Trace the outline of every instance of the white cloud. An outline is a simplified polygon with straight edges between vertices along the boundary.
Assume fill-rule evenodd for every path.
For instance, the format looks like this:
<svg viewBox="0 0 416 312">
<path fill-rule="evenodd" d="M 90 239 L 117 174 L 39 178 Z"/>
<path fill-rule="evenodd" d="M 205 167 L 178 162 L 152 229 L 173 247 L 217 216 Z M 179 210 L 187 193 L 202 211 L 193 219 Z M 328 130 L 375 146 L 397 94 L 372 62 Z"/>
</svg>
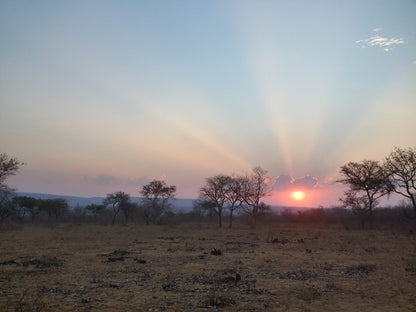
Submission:
<svg viewBox="0 0 416 312">
<path fill-rule="evenodd" d="M 377 34 L 366 39 L 358 40 L 355 42 L 358 44 L 363 48 L 370 47 L 380 47 L 385 51 L 387 52 L 392 50 L 395 46 L 406 43 L 406 41 L 402 38 L 397 38 L 393 37 L 391 38 L 381 36 Z M 378 33 L 383 29 L 381 28 L 377 28 L 373 29 L 373 31 Z"/>
<path fill-rule="evenodd" d="M 412 63 L 412 64 L 416 65 L 416 61 L 415 59 Z"/>
</svg>

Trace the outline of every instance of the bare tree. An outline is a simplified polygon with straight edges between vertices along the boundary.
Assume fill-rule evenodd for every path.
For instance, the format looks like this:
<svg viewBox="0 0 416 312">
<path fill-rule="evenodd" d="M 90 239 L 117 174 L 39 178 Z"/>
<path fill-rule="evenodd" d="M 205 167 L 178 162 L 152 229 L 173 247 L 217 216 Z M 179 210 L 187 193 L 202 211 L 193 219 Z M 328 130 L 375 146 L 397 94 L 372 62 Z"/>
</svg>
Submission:
<svg viewBox="0 0 416 312">
<path fill-rule="evenodd" d="M 251 175 L 242 178 L 241 182 L 243 186 L 242 195 L 245 205 L 242 206 L 243 210 L 255 221 L 262 214 L 268 209 L 268 206 L 261 201 L 261 199 L 269 195 L 270 195 L 271 189 L 270 179 L 267 175 L 267 171 L 262 169 L 261 167 L 254 167 Z"/>
<path fill-rule="evenodd" d="M 240 209 L 244 202 L 243 194 L 244 186 L 244 177 L 238 177 L 232 176 L 234 177 L 229 177 L 227 182 L 225 195 L 227 203 L 227 207 L 230 213 L 229 218 L 229 226 L 231 229 L 233 220 L 233 215 L 234 211 Z"/>
<path fill-rule="evenodd" d="M 345 177 L 337 181 L 349 185 L 349 190 L 344 193 L 345 198 L 340 200 L 347 206 L 354 207 L 356 211 L 360 210 L 362 215 L 364 210 L 369 217 L 372 217 L 373 209 L 378 205 L 378 199 L 388 194 L 392 191 L 392 186 L 388 179 L 388 176 L 385 169 L 380 165 L 378 161 L 369 160 L 365 160 L 359 163 L 355 162 L 351 162 L 341 167 L 340 173 Z"/>
<path fill-rule="evenodd" d="M 113 224 L 115 224 L 116 219 L 123 206 L 124 205 L 129 202 L 130 198 L 130 195 L 125 193 L 121 191 L 118 192 L 110 194 L 109 195 L 108 193 L 106 199 L 104 199 L 103 204 L 106 206 L 110 206 L 113 213 L 112 225 Z"/>
<path fill-rule="evenodd" d="M 144 217 L 147 224 L 151 221 L 157 223 L 161 222 L 161 216 L 166 213 L 169 207 L 169 200 L 175 199 L 176 193 L 176 186 L 172 185 L 168 186 L 165 181 L 161 180 L 154 180 L 147 184 L 143 186 L 140 194 L 144 197 L 142 201 L 145 209 L 145 213 Z"/>
<path fill-rule="evenodd" d="M 407 198 L 411 201 L 415 213 L 416 211 L 416 147 L 405 149 L 395 148 L 393 151 L 386 159 L 384 165 L 389 176 L 391 182 L 394 187 L 394 192 L 395 192 Z"/>
<path fill-rule="evenodd" d="M 199 199 L 206 202 L 212 203 L 214 205 L 206 205 L 206 207 L 210 207 L 210 209 L 218 215 L 218 220 L 220 229 L 222 226 L 222 217 L 223 211 L 227 202 L 227 194 L 230 177 L 225 175 L 219 174 L 219 175 L 212 177 L 206 179 L 206 185 L 200 189 Z"/>
</svg>

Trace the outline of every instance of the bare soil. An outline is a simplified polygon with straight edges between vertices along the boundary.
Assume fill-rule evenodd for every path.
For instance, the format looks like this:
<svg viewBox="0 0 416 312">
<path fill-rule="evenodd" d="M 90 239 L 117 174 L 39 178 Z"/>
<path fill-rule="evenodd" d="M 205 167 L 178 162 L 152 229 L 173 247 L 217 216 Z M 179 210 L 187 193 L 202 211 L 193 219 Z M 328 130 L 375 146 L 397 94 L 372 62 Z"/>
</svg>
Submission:
<svg viewBox="0 0 416 312">
<path fill-rule="evenodd" d="M 193 224 L 150 226 L 133 224 L 125 226 L 73 225 L 61 225 L 51 228 L 26 225 L 18 229 L 0 232 L 0 311 L 416 311 L 416 234 L 409 230 L 348 230 L 343 227 L 293 224 L 258 225 L 256 229 L 238 224 L 232 229 L 218 229 L 212 224 Z"/>
</svg>

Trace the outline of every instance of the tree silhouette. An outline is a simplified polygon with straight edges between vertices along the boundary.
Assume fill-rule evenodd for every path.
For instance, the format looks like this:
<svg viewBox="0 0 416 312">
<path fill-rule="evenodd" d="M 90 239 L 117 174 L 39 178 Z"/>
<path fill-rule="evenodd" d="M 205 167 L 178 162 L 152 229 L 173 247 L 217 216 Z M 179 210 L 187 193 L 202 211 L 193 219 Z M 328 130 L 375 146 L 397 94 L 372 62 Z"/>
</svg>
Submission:
<svg viewBox="0 0 416 312">
<path fill-rule="evenodd" d="M 395 148 L 391 153 L 386 159 L 384 165 L 389 176 L 391 182 L 394 187 L 394 192 L 395 192 L 407 198 L 411 201 L 414 210 L 416 213 L 416 148 L 415 147 L 406 149 Z"/>
<path fill-rule="evenodd" d="M 145 209 L 144 213 L 144 217 L 147 224 L 151 222 L 159 223 L 162 215 L 166 212 L 169 207 L 169 200 L 175 198 L 176 194 L 176 186 L 172 185 L 168 186 L 165 181 L 161 180 L 154 180 L 147 184 L 143 186 L 140 194 L 144 197 L 142 201 Z"/>
<path fill-rule="evenodd" d="M 121 210 L 123 205 L 129 202 L 130 198 L 130 195 L 125 193 L 121 191 L 110 194 L 107 194 L 106 199 L 104 199 L 103 204 L 106 206 L 110 206 L 111 210 L 112 210 L 113 214 L 112 224 L 116 224 L 115 223 L 117 216 Z"/>
<path fill-rule="evenodd" d="M 103 205 L 95 204 L 90 204 L 85 207 L 86 211 L 88 211 L 93 215 L 94 219 L 96 219 L 98 215 L 102 214 L 107 208 L 106 209 L 106 205 L 102 204 Z"/>
<path fill-rule="evenodd" d="M 271 187 L 270 180 L 267 175 L 267 171 L 262 169 L 261 167 L 254 167 L 251 175 L 243 177 L 241 182 L 242 184 L 242 195 L 245 205 L 242 206 L 243 210 L 256 222 L 257 217 L 264 213 L 269 207 L 261 201 L 262 198 L 268 196 L 271 191 Z"/>
<path fill-rule="evenodd" d="M 227 202 L 227 196 L 228 186 L 230 181 L 230 177 L 225 175 L 220 174 L 213 177 L 207 178 L 205 186 L 200 189 L 199 199 L 208 203 L 211 203 L 211 205 L 206 204 L 205 206 L 207 207 L 217 214 L 218 216 L 219 227 L 222 228 L 222 217 L 223 211 Z"/>
<path fill-rule="evenodd" d="M 232 228 L 233 216 L 234 212 L 242 207 L 244 202 L 243 190 L 244 190 L 244 177 L 232 176 L 234 177 L 228 177 L 225 194 L 227 202 L 227 208 L 230 212 L 229 219 L 229 227 Z"/>
<path fill-rule="evenodd" d="M 345 205 L 346 207 L 353 208 L 357 213 L 359 210 L 361 215 L 367 214 L 369 219 L 372 216 L 373 210 L 378 204 L 378 199 L 390 193 L 393 189 L 391 184 L 389 181 L 387 173 L 383 166 L 380 165 L 378 161 L 369 160 L 365 160 L 361 162 L 351 162 L 341 167 L 340 173 L 345 177 L 337 181 L 349 185 L 349 190 L 345 192 L 344 196 L 341 200 Z"/>
<path fill-rule="evenodd" d="M 6 153 L 1 153 L 0 156 L 0 191 L 11 191 L 5 183 L 6 179 L 10 176 L 15 174 L 24 163 L 20 162 L 17 158 L 8 156 Z"/>
<path fill-rule="evenodd" d="M 40 211 L 39 207 L 41 202 L 41 200 L 36 199 L 32 197 L 24 196 L 17 196 L 13 198 L 13 203 L 19 207 L 20 212 L 19 215 L 23 220 L 27 212 L 31 217 L 31 219 L 33 222 L 38 215 L 39 215 Z"/>
<path fill-rule="evenodd" d="M 69 206 L 66 200 L 61 198 L 57 198 L 55 199 L 48 199 L 40 200 L 39 203 L 39 209 L 47 214 L 49 219 L 50 219 L 55 216 L 55 221 L 63 216 L 68 212 Z"/>
</svg>

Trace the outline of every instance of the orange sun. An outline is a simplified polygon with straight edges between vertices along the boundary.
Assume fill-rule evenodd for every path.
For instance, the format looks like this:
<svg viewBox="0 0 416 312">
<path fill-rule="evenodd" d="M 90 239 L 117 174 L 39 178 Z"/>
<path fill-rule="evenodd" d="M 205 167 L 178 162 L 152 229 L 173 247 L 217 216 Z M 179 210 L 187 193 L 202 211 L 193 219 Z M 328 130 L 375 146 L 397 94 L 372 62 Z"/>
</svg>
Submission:
<svg viewBox="0 0 416 312">
<path fill-rule="evenodd" d="M 301 200 L 305 197 L 305 193 L 301 191 L 295 191 L 291 193 L 291 197 L 295 200 Z"/>
</svg>

